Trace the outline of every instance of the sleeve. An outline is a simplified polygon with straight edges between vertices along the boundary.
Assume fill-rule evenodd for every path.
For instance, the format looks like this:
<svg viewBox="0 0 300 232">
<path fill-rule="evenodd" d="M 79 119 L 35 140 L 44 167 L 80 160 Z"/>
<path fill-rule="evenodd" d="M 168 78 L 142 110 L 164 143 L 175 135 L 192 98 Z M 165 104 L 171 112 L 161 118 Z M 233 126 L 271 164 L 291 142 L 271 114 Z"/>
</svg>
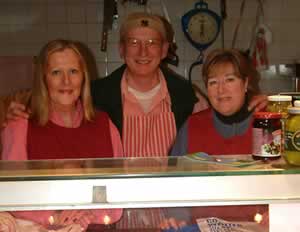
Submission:
<svg viewBox="0 0 300 232">
<path fill-rule="evenodd" d="M 209 108 L 209 104 L 206 98 L 201 95 L 196 93 L 198 100 L 194 106 L 193 111 L 193 113 L 196 113 L 204 110 L 208 108 Z"/>
<path fill-rule="evenodd" d="M 123 149 L 121 139 L 119 132 L 116 127 L 109 118 L 109 125 L 111 138 L 113 150 L 114 157 L 123 157 Z"/>
<path fill-rule="evenodd" d="M 188 150 L 188 136 L 187 131 L 188 133 L 187 126 L 188 125 L 187 120 L 183 125 L 179 131 L 177 135 L 176 140 L 171 150 L 170 156 L 179 156 L 187 154 Z"/>
<path fill-rule="evenodd" d="M 1 136 L 2 144 L 3 148 L 2 149 L 2 159 L 5 160 L 26 160 L 27 158 L 27 140 L 28 120 L 26 119 L 20 119 L 18 120 L 9 122 L 7 126 L 3 129 Z"/>
</svg>

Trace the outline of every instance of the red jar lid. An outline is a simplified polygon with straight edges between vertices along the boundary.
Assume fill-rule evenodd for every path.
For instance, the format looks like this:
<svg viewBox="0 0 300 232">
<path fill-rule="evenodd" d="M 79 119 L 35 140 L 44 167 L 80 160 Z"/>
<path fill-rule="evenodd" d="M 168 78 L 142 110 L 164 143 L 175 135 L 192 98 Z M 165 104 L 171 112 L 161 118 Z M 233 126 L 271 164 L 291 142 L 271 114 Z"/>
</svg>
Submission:
<svg viewBox="0 0 300 232">
<path fill-rule="evenodd" d="M 273 112 L 256 112 L 254 115 L 255 118 L 260 119 L 280 119 L 282 117 L 281 113 Z"/>
</svg>

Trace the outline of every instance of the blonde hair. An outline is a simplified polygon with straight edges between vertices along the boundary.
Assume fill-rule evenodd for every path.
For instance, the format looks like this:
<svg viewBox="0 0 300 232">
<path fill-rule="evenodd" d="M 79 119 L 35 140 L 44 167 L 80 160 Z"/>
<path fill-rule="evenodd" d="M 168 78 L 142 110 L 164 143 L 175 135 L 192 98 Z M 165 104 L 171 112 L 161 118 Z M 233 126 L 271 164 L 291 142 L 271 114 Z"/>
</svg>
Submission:
<svg viewBox="0 0 300 232">
<path fill-rule="evenodd" d="M 38 124 L 43 126 L 48 122 L 49 118 L 49 94 L 46 82 L 46 72 L 50 56 L 54 53 L 63 51 L 66 49 L 70 49 L 76 53 L 79 59 L 80 65 L 82 69 L 83 73 L 83 84 L 81 90 L 80 100 L 82 104 L 83 108 L 83 112 L 84 120 L 88 121 L 92 121 L 95 116 L 95 111 L 92 104 L 92 100 L 90 90 L 90 79 L 85 59 L 81 51 L 80 44 L 76 42 L 68 40 L 58 39 L 49 42 L 42 48 L 36 60 L 35 67 L 32 95 L 30 103 L 30 107 L 32 112 L 31 117 L 32 119 L 36 120 Z"/>
<path fill-rule="evenodd" d="M 260 93 L 259 83 L 260 79 L 260 75 L 255 68 L 247 55 L 236 49 L 216 49 L 211 52 L 206 58 L 203 65 L 202 72 L 202 77 L 205 84 L 207 88 L 207 86 L 209 75 L 214 68 L 221 64 L 228 63 L 232 64 L 234 68 L 236 75 L 241 79 L 245 81 L 248 78 L 247 94 L 249 98 L 259 93 Z"/>
</svg>

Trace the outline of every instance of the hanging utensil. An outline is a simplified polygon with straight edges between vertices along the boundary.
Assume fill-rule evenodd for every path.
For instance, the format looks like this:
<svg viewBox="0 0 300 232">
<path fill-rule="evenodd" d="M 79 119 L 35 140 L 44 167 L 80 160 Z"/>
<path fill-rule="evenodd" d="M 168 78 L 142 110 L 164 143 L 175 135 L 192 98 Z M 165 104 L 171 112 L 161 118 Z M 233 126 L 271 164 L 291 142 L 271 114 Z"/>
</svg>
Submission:
<svg viewBox="0 0 300 232">
<path fill-rule="evenodd" d="M 118 21 L 119 17 L 118 10 L 118 0 L 115 0 L 114 8 L 113 19 L 112 28 L 115 30 L 119 29 L 118 28 Z"/>
<path fill-rule="evenodd" d="M 115 6 L 115 2 L 110 0 L 104 0 L 103 13 L 103 25 L 102 32 L 101 47 L 101 51 L 106 52 L 107 48 L 107 45 L 108 33 L 112 28 L 113 19 Z"/>
<path fill-rule="evenodd" d="M 103 11 L 103 26 L 102 30 L 101 47 L 101 51 L 104 52 L 105 52 L 105 74 L 107 77 L 108 73 L 108 59 L 107 50 L 108 34 L 109 32 L 112 28 L 114 14 L 115 6 L 115 1 L 108 0 L 104 0 Z"/>
<path fill-rule="evenodd" d="M 251 53 L 253 63 L 257 70 L 263 70 L 267 69 L 269 65 L 269 61 L 267 51 L 267 45 L 271 43 L 272 39 L 272 35 L 271 31 L 267 25 L 265 24 L 263 4 L 261 0 L 258 0 L 258 3 L 256 15 L 256 22 L 252 41 L 251 42 L 249 48 L 249 54 L 252 50 L 252 55 Z"/>
<path fill-rule="evenodd" d="M 173 65 L 177 67 L 179 63 L 179 58 L 177 54 L 176 53 L 177 47 L 176 42 L 175 35 L 169 15 L 166 5 L 165 6 L 164 0 L 162 0 L 160 1 L 163 12 L 164 19 L 163 17 L 162 20 L 164 21 L 164 25 L 166 29 L 167 33 L 167 39 L 169 43 L 169 48 L 167 57 L 163 61 L 167 63 Z"/>
</svg>

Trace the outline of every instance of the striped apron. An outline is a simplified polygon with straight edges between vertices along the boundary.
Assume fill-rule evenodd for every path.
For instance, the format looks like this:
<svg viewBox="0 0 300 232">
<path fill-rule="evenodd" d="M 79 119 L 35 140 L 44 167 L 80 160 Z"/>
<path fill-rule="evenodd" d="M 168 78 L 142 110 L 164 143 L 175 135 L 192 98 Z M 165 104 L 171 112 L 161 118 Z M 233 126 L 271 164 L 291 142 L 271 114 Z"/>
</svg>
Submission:
<svg viewBox="0 0 300 232">
<path fill-rule="evenodd" d="M 153 156 L 166 157 L 174 141 L 177 132 L 176 127 L 174 114 L 171 111 L 170 102 L 169 104 L 165 98 L 155 107 L 159 107 L 159 110 L 152 114 L 151 112 L 143 115 L 124 115 L 123 122 L 123 135 L 124 157 L 149 157 Z M 121 219 L 117 224 L 117 228 L 124 229 L 151 228 L 158 228 L 160 223 L 165 219 L 165 210 L 158 208 L 152 208 L 148 209 L 126 209 L 123 211 L 123 215 Z M 126 107 L 126 103 L 124 103 L 124 107 Z"/>
</svg>

